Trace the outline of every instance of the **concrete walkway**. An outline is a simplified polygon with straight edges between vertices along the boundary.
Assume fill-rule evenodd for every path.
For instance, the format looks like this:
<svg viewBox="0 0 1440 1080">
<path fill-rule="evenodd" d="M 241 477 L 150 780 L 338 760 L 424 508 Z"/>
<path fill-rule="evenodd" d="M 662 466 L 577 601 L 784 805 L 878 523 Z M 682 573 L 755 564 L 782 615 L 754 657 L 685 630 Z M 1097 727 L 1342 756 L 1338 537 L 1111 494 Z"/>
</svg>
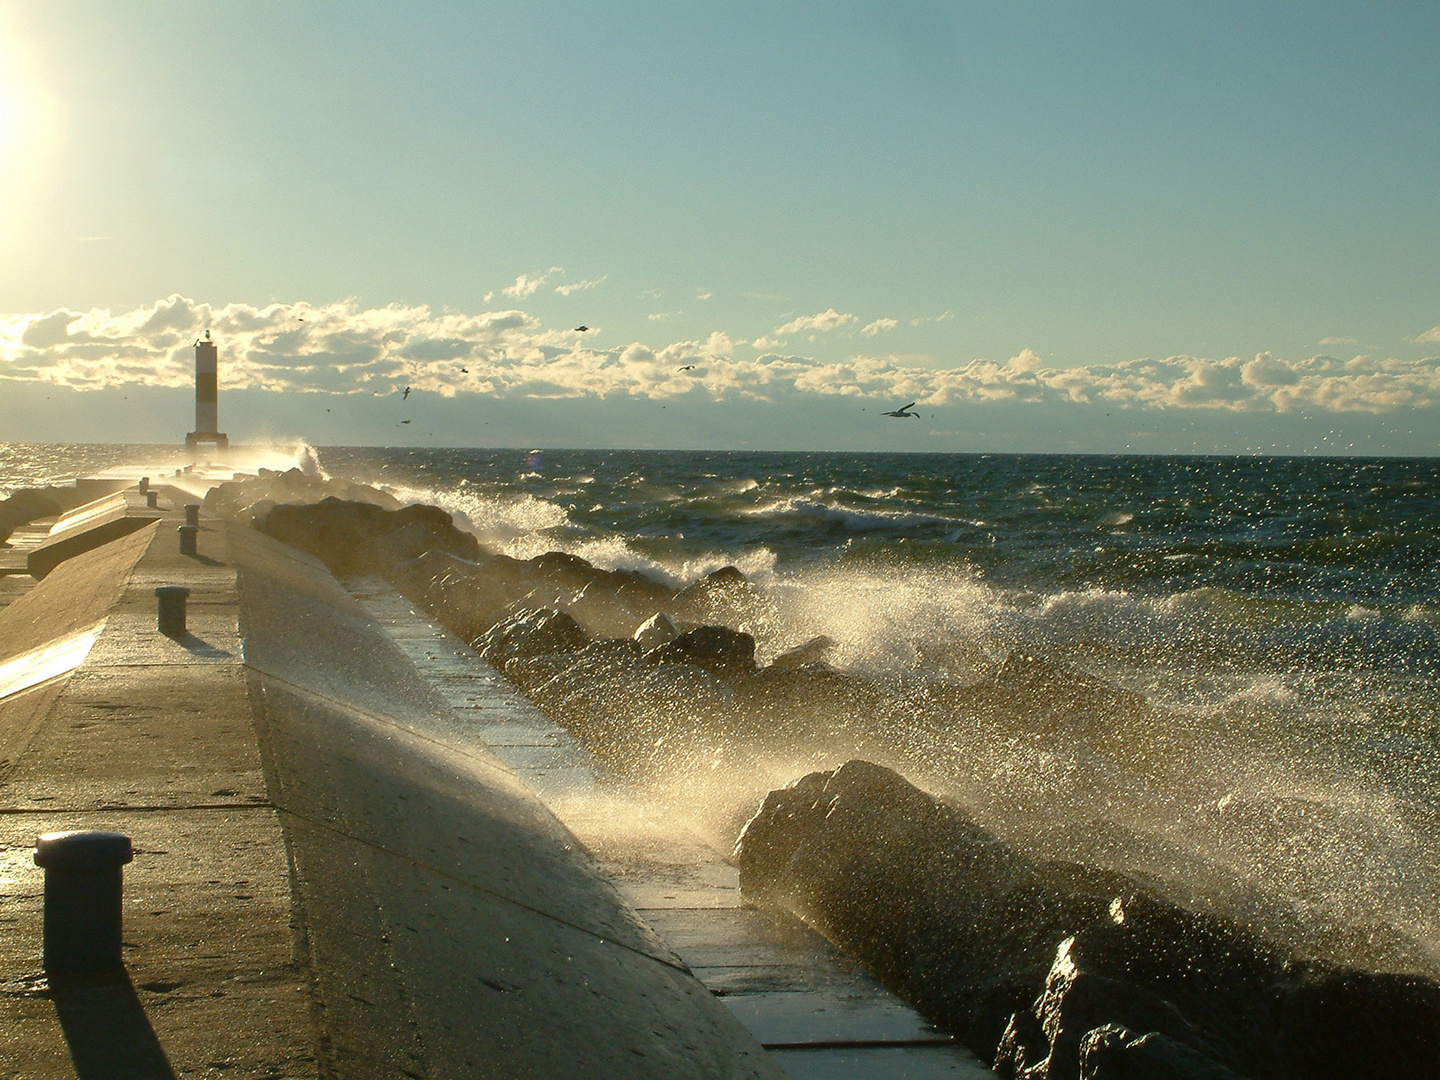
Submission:
<svg viewBox="0 0 1440 1080">
<path fill-rule="evenodd" d="M 793 1080 L 919 1080 L 994 1077 L 969 1051 L 931 1026 L 802 923 L 741 906 L 737 871 L 703 838 L 672 821 L 658 822 L 600 777 L 594 758 L 561 727 L 550 721 L 470 647 L 437 625 L 380 579 L 360 577 L 344 583 L 469 728 L 544 801 L 588 848 L 640 916 L 767 1049 Z"/>
</svg>

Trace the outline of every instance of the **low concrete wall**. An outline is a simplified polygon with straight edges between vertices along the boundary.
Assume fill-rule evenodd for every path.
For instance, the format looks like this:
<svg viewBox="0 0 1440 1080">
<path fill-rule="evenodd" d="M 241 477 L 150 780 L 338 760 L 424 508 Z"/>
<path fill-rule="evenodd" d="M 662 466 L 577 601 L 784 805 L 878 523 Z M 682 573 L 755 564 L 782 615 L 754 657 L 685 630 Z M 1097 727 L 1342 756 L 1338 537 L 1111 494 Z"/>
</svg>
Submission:
<svg viewBox="0 0 1440 1080">
<path fill-rule="evenodd" d="M 340 1076 L 781 1077 L 779 1070 L 750 1035 L 636 916 L 561 823 L 471 733 L 376 624 L 317 561 L 250 530 L 234 530 L 230 545 L 240 569 L 241 627 L 271 799 L 281 810 L 330 1066 Z"/>
</svg>

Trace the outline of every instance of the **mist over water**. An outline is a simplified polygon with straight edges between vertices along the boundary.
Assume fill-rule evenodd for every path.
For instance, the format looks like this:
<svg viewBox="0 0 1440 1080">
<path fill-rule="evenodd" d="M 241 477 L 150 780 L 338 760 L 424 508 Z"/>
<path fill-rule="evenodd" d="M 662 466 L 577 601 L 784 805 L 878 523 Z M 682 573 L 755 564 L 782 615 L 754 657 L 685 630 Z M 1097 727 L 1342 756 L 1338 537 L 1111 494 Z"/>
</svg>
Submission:
<svg viewBox="0 0 1440 1080">
<path fill-rule="evenodd" d="M 636 701 L 626 686 L 611 690 L 628 708 L 662 714 L 664 734 L 644 749 L 639 789 L 727 843 L 767 789 L 863 755 L 956 802 L 1028 852 L 1126 871 L 1186 905 L 1228 913 L 1301 950 L 1356 964 L 1440 974 L 1440 543 L 1440 462 L 1435 459 L 1289 459 L 712 453 L 320 448 L 307 467 L 384 487 L 404 500 L 439 504 L 490 546 L 521 558 L 561 549 L 609 569 L 637 569 L 679 586 L 727 564 L 739 567 L 755 585 L 755 597 L 722 614 L 727 624 L 754 634 L 761 663 L 820 634 L 835 639 L 826 659 L 866 688 L 850 700 L 819 700 L 784 733 L 755 730 L 742 746 L 706 743 L 688 700 Z M 19 486 L 6 467 L 0 485 Z"/>
</svg>

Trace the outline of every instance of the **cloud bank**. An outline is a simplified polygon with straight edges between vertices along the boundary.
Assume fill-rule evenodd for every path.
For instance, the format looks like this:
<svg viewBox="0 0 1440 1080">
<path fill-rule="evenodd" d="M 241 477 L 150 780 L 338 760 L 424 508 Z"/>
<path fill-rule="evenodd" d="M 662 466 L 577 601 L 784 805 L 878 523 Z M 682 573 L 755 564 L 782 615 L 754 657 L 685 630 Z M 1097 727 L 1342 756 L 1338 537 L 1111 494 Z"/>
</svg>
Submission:
<svg viewBox="0 0 1440 1080">
<path fill-rule="evenodd" d="M 1383 414 L 1400 410 L 1434 408 L 1440 401 L 1440 357 L 1412 360 L 1316 356 L 1294 362 L 1265 353 L 1247 359 L 1179 356 L 1060 368 L 1027 349 L 1003 362 L 981 359 L 945 368 L 911 366 L 883 356 L 857 355 L 838 362 L 773 351 L 740 357 L 727 333 L 655 346 L 637 342 L 606 348 L 589 347 L 565 328 L 549 329 L 524 310 L 510 309 L 473 314 L 437 313 L 424 306 L 361 307 L 352 302 L 214 306 L 174 295 L 147 307 L 117 313 L 100 309 L 0 316 L 0 380 L 88 390 L 119 386 L 187 387 L 193 384 L 193 341 L 209 328 L 220 345 L 222 387 L 282 393 L 387 394 L 407 386 L 449 397 L 468 394 L 539 399 L 617 398 L 785 401 L 800 397 L 915 400 L 928 407 L 990 402 L 1100 405 L 1147 410 L 1226 410 L 1245 414 L 1312 412 Z M 834 328 L 857 320 L 833 310 L 796 320 L 776 332 Z"/>
</svg>

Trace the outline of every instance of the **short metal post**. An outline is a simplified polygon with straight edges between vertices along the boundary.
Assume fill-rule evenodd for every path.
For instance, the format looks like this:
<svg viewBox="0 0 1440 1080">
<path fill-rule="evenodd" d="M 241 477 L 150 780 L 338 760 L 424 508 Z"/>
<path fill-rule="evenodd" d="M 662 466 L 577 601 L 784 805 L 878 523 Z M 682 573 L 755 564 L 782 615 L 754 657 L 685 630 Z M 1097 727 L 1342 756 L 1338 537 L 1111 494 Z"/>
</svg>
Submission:
<svg viewBox="0 0 1440 1080">
<path fill-rule="evenodd" d="M 186 504 L 184 508 L 185 518 L 185 525 L 199 528 L 199 524 L 200 504 Z"/>
<path fill-rule="evenodd" d="M 145 476 L 140 478 L 138 482 L 138 491 L 143 494 L 147 492 L 149 488 L 149 477 Z"/>
<path fill-rule="evenodd" d="M 158 508 L 158 491 L 151 489 L 145 492 L 146 498 L 146 504 L 148 508 Z"/>
<path fill-rule="evenodd" d="M 33 861 L 45 870 L 43 925 L 43 961 L 46 972 L 91 972 L 122 967 L 122 867 L 133 859 L 132 841 L 124 834 L 102 831 L 71 831 L 42 834 L 37 840 Z"/>
<path fill-rule="evenodd" d="M 183 637 L 186 633 L 186 610 L 189 588 L 181 586 L 161 586 L 154 589 L 158 600 L 158 610 L 157 627 L 159 632 L 170 637 Z"/>
<path fill-rule="evenodd" d="M 180 555 L 197 556 L 197 542 L 198 526 L 186 525 L 178 526 Z"/>
</svg>

